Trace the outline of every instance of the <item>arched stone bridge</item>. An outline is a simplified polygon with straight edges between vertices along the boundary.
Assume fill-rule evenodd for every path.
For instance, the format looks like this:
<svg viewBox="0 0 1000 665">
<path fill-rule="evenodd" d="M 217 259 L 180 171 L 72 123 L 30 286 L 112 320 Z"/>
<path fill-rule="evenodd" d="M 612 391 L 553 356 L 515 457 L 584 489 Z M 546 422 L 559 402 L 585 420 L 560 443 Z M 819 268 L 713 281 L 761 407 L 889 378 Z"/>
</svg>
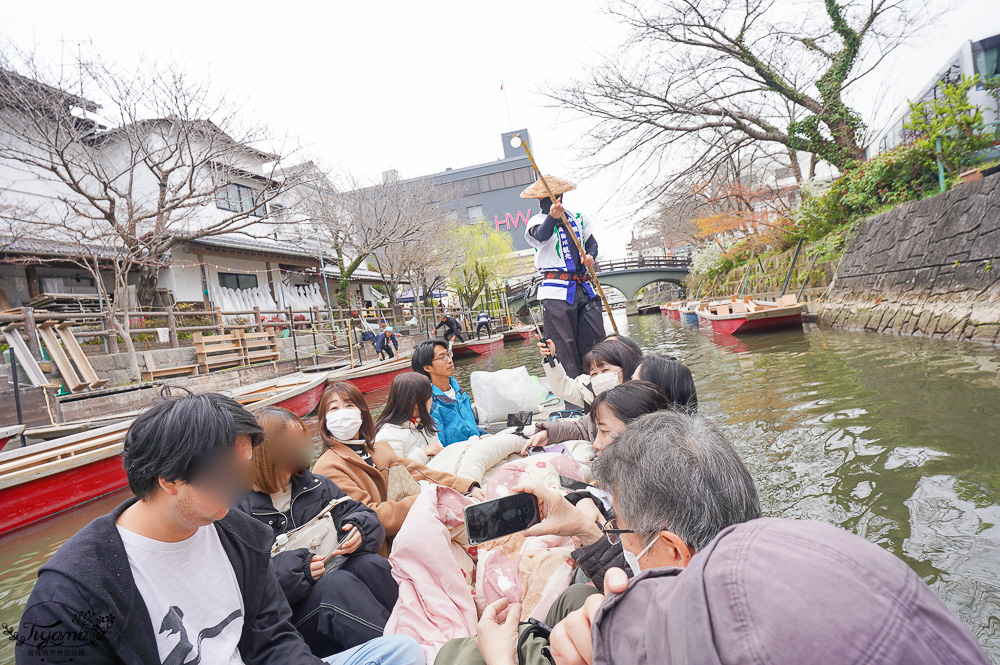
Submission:
<svg viewBox="0 0 1000 665">
<path fill-rule="evenodd" d="M 597 264 L 596 269 L 598 278 L 604 287 L 613 287 L 622 292 L 626 300 L 632 301 L 643 288 L 657 282 L 667 282 L 680 285 L 689 272 L 690 264 L 689 259 L 679 259 L 655 257 L 601 262 Z M 518 315 L 522 314 L 528 305 L 536 303 L 538 299 L 532 298 L 529 303 L 527 296 L 528 286 L 512 289 L 508 294 L 508 305 L 511 311 Z"/>
</svg>

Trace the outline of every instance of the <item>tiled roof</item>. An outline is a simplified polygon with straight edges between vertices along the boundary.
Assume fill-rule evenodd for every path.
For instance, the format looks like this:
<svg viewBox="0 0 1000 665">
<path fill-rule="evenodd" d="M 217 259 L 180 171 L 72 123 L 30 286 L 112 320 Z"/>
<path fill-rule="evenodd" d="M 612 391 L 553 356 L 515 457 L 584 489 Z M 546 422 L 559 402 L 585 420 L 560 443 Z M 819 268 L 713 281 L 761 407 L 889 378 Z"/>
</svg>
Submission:
<svg viewBox="0 0 1000 665">
<path fill-rule="evenodd" d="M 114 259 L 118 254 L 113 247 L 94 245 L 87 246 L 76 243 L 61 242 L 56 240 L 37 238 L 23 238 L 13 239 L 8 236 L 0 236 L 0 247 L 4 247 L 2 254 L 45 256 L 77 256 L 95 254 L 102 259 Z"/>
</svg>

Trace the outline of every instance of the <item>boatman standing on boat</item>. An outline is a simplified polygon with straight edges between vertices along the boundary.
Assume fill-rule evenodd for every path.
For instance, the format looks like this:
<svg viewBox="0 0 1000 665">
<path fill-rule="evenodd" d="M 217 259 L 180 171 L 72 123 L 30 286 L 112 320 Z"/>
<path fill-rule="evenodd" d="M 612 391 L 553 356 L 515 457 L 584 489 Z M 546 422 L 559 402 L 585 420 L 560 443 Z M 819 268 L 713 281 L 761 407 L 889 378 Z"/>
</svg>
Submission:
<svg viewBox="0 0 1000 665">
<path fill-rule="evenodd" d="M 557 201 L 552 202 L 541 179 L 527 188 L 520 194 L 522 199 L 539 199 L 541 212 L 530 219 L 525 232 L 526 241 L 536 250 L 535 266 L 542 278 L 536 296 L 543 302 L 545 335 L 554 341 L 557 356 L 563 365 L 568 376 L 575 378 L 582 373 L 582 358 L 594 345 L 605 337 L 601 304 L 586 268 L 592 266 L 598 253 L 598 245 L 585 215 L 570 212 L 568 226 L 562 200 L 564 193 L 575 189 L 575 184 L 562 178 L 546 175 L 545 180 Z M 568 233 L 574 233 L 584 249 L 583 257 Z"/>
</svg>

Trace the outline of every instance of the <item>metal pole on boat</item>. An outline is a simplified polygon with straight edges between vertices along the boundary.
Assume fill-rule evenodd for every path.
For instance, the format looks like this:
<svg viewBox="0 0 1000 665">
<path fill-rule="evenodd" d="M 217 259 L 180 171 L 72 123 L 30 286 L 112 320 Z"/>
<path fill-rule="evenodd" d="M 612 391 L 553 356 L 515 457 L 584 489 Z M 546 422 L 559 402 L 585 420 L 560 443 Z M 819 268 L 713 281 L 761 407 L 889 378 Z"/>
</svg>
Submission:
<svg viewBox="0 0 1000 665">
<path fill-rule="evenodd" d="M 792 261 L 786 276 L 780 295 L 784 297 L 791 278 L 792 272 L 796 264 L 803 242 L 804 238 L 800 237 L 793 256 Z"/>
<path fill-rule="evenodd" d="M 295 335 L 293 312 L 292 307 L 289 305 L 287 310 L 289 318 L 289 329 L 290 337 L 292 338 L 295 361 L 295 368 L 298 372 L 300 368 L 299 364 L 300 362 L 297 346 L 297 341 Z"/>
<path fill-rule="evenodd" d="M 535 170 L 538 174 L 546 190 L 549 195 L 549 199 L 554 203 L 556 199 L 535 160 L 526 142 L 521 138 L 519 134 L 514 134 L 511 138 L 512 147 L 519 147 L 513 143 L 517 142 L 525 151 Z M 605 310 L 612 325 L 615 335 L 619 334 L 619 332 L 610 307 L 602 287 L 592 266 L 587 268 L 588 272 L 601 299 Z M 575 233 L 569 232 L 567 235 L 572 239 L 577 249 L 582 261 L 586 254 L 579 238 L 577 238 Z M 570 229 L 571 222 L 567 213 L 563 212 L 567 225 L 567 229 Z"/>
<path fill-rule="evenodd" d="M 11 367 L 11 379 L 13 384 L 16 413 L 18 425 L 23 425 L 23 415 L 20 397 L 19 381 L 18 376 L 16 355 L 12 347 L 10 355 Z M 21 447 L 25 447 L 26 442 L 22 427 L 20 435 Z"/>
</svg>

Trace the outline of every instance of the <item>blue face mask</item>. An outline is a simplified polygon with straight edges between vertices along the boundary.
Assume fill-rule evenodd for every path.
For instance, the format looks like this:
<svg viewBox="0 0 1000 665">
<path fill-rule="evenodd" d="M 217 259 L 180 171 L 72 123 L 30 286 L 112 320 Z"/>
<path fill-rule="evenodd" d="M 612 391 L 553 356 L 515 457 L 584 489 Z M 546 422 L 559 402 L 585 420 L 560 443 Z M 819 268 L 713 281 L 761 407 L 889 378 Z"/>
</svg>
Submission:
<svg viewBox="0 0 1000 665">
<path fill-rule="evenodd" d="M 633 575 L 638 575 L 641 571 L 641 565 L 639 561 L 653 546 L 657 541 L 659 535 L 657 535 L 642 549 L 638 555 L 635 555 L 623 546 L 623 554 L 626 562 L 633 573 Z"/>
</svg>

